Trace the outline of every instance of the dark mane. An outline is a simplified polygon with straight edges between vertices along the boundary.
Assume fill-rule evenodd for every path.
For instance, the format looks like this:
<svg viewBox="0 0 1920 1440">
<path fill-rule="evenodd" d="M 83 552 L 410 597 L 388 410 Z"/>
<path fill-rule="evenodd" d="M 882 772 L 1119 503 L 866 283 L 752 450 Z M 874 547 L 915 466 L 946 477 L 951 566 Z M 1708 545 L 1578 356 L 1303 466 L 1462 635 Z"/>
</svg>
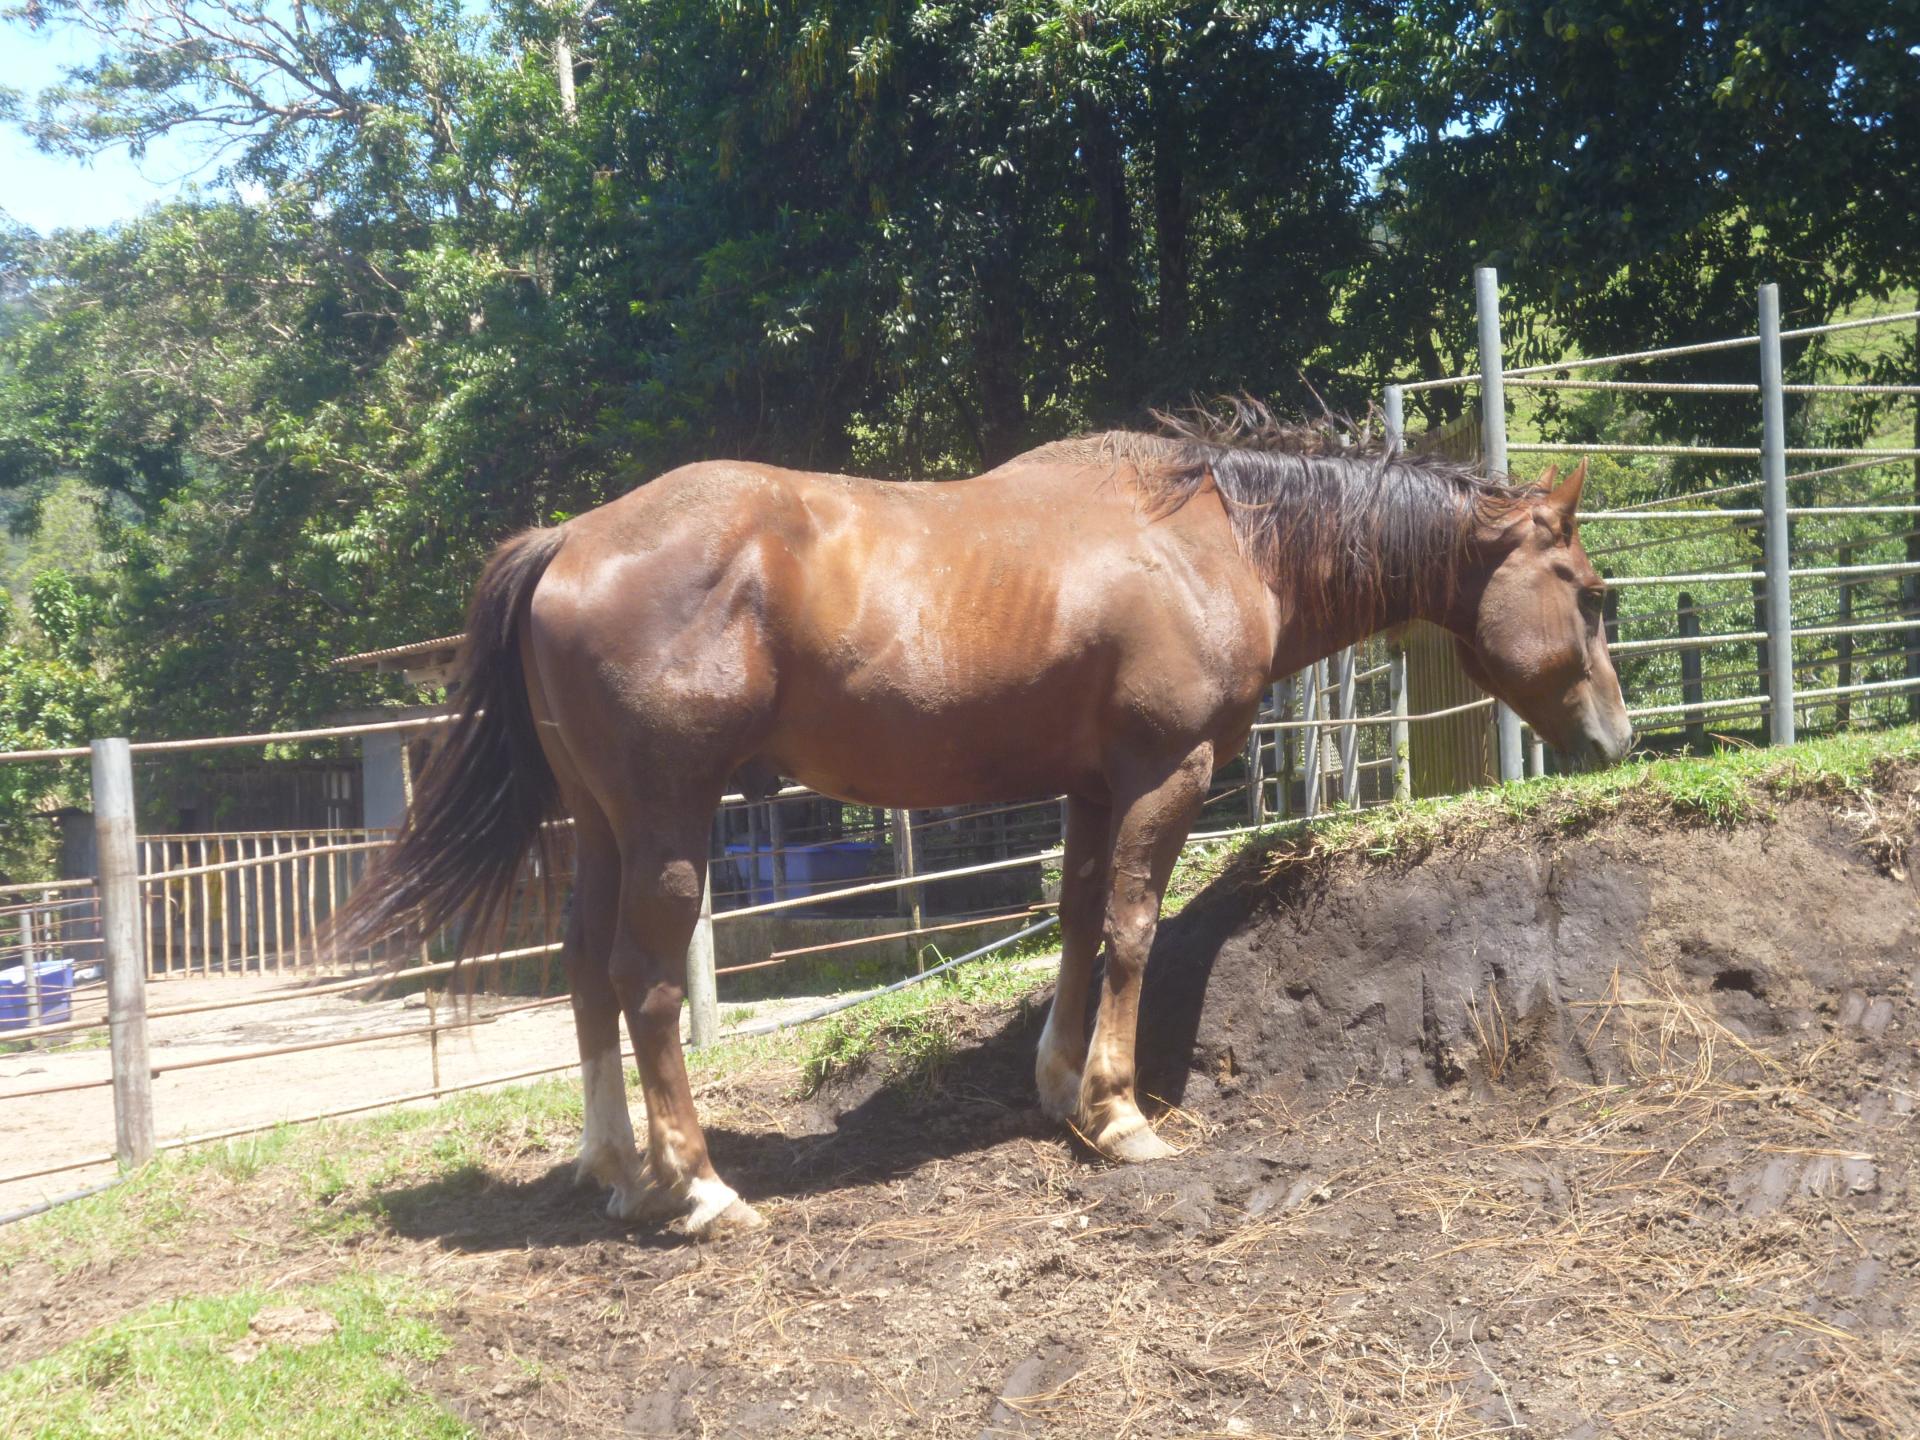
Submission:
<svg viewBox="0 0 1920 1440">
<path fill-rule="evenodd" d="M 1305 612 L 1319 619 L 1358 612 L 1376 628 L 1412 613 L 1440 613 L 1451 601 L 1474 528 L 1543 493 L 1540 487 L 1513 485 L 1458 461 L 1391 448 L 1370 435 L 1331 422 L 1288 424 L 1257 402 L 1237 397 L 1212 410 L 1194 409 L 1176 415 L 1154 414 L 1161 428 L 1157 437 L 1128 436 L 1127 457 L 1138 466 L 1137 486 L 1155 514 L 1171 513 L 1211 484 L 1220 492 L 1241 549 L 1270 583 L 1287 582 Z"/>
</svg>

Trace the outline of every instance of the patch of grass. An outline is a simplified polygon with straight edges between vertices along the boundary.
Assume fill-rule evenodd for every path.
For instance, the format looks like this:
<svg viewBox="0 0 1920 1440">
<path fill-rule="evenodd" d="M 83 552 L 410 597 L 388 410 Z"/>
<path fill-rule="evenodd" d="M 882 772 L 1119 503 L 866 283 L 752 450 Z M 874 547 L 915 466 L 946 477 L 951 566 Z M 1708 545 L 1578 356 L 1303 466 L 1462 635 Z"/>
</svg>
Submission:
<svg viewBox="0 0 1920 1440">
<path fill-rule="evenodd" d="M 373 1224 L 365 1205 L 402 1174 L 431 1183 L 470 1172 L 490 1155 L 572 1150 L 582 1122 L 578 1079 L 564 1074 L 507 1090 L 451 1096 L 439 1105 L 274 1129 L 224 1142 L 164 1154 L 117 1187 L 0 1230 L 0 1272 L 32 1255 L 64 1273 L 104 1263 L 181 1232 L 211 1187 L 256 1187 L 256 1193 L 290 1193 L 309 1232 L 338 1240 L 365 1233 Z"/>
<path fill-rule="evenodd" d="M 148 1243 L 169 1238 L 183 1229 L 191 1215 L 191 1193 L 181 1181 L 184 1167 L 174 1160 L 161 1160 L 129 1176 L 114 1189 L 62 1205 L 37 1218 L 0 1229 L 0 1273 L 30 1254 L 47 1261 L 57 1273 L 67 1273 L 130 1253 Z"/>
<path fill-rule="evenodd" d="M 1267 853 L 1267 869 L 1346 854 L 1382 859 L 1414 859 L 1442 843 L 1520 823 L 1546 824 L 1563 831 L 1579 831 L 1617 813 L 1726 827 L 1767 818 L 1775 802 L 1806 796 L 1859 799 L 1870 796 L 1876 777 L 1892 767 L 1920 761 L 1920 727 L 1908 726 L 1885 731 L 1848 733 L 1778 748 L 1727 748 L 1709 756 L 1634 761 L 1595 773 L 1529 780 L 1473 792 L 1277 825 L 1252 836 L 1253 845 Z"/>
<path fill-rule="evenodd" d="M 888 1065 L 888 1083 L 913 1093 L 927 1094 L 938 1088 L 940 1075 L 953 1053 L 963 1015 L 972 1008 L 1026 996 L 1042 981 L 1027 958 L 995 956 L 949 972 L 921 985 L 888 995 L 828 1018 L 808 1034 L 800 1061 L 800 1093 L 811 1096 L 836 1077 L 857 1073 L 884 1057 Z"/>
<path fill-rule="evenodd" d="M 445 1353 L 449 1344 L 426 1316 L 431 1309 L 424 1295 L 390 1278 L 354 1274 L 327 1285 L 271 1297 L 273 1306 L 296 1304 L 330 1315 L 339 1328 L 306 1344 L 269 1340 L 245 1362 L 231 1354 L 248 1336 L 250 1323 L 270 1299 L 258 1290 L 220 1298 L 186 1297 L 145 1310 L 39 1360 L 0 1375 L 0 1438 L 138 1435 L 201 1440 L 268 1435 L 294 1440 L 325 1440 L 374 1434 L 397 1439 L 466 1436 L 471 1430 L 409 1382 L 406 1367 L 430 1364 Z"/>
<path fill-rule="evenodd" d="M 1232 864 L 1246 843 L 1244 836 L 1190 845 L 1183 849 L 1170 876 L 1163 898 L 1161 917 L 1165 919 L 1178 913 Z"/>
<path fill-rule="evenodd" d="M 0 1040 L 0 1056 L 33 1052 L 46 1053 L 66 1053 L 104 1049 L 109 1047 L 109 1034 L 105 1027 L 73 1032 L 43 1040 Z"/>
</svg>

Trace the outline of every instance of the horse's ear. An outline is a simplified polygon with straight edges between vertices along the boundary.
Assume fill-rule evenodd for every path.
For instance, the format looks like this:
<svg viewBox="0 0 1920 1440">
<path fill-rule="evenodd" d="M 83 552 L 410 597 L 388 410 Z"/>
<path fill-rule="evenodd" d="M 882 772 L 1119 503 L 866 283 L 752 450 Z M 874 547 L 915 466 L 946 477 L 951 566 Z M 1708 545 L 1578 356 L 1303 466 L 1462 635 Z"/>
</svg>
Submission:
<svg viewBox="0 0 1920 1440">
<path fill-rule="evenodd" d="M 1538 482 L 1541 487 L 1549 491 L 1553 489 L 1556 483 L 1558 475 L 1558 467 L 1550 462 Z"/>
<path fill-rule="evenodd" d="M 1570 522 L 1576 517 L 1581 493 L 1587 470 L 1587 461 L 1583 459 L 1574 470 L 1556 484 L 1551 468 L 1543 483 L 1550 485 L 1548 503 Z"/>
</svg>

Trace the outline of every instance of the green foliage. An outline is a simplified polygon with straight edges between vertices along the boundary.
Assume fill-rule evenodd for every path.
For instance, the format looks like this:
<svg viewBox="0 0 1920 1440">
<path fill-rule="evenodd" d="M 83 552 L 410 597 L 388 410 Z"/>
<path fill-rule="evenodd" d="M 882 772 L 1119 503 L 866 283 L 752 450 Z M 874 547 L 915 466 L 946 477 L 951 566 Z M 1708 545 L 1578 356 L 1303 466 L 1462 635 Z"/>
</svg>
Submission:
<svg viewBox="0 0 1920 1440">
<path fill-rule="evenodd" d="M 317 1440 L 335 1436 L 450 1437 L 468 1434 L 468 1428 L 410 1383 L 405 1371 L 432 1363 L 447 1352 L 448 1342 L 421 1313 L 429 1309 L 423 1296 L 400 1282 L 352 1273 L 329 1284 L 273 1295 L 273 1306 L 300 1305 L 324 1314 L 338 1327 L 308 1339 L 268 1340 L 259 1354 L 246 1358 L 249 1322 L 269 1304 L 269 1297 L 257 1290 L 220 1298 L 187 1297 L 153 1307 L 0 1376 L 0 1412 L 8 1415 L 7 1434 L 28 1437 L 134 1434 L 159 1437 L 248 1437 L 267 1434 Z"/>
<path fill-rule="evenodd" d="M 1249 852 L 1262 853 L 1269 868 L 1351 853 L 1380 860 L 1414 860 L 1449 840 L 1523 824 L 1544 823 L 1567 833 L 1582 830 L 1612 815 L 1630 814 L 1646 820 L 1729 826 L 1767 818 L 1775 801 L 1805 796 L 1870 798 L 1875 779 L 1885 767 L 1920 762 L 1920 727 L 1908 725 L 1877 732 L 1849 732 L 1779 748 L 1733 747 L 1706 756 L 1645 759 L 1590 773 L 1517 782 L 1456 796 L 1422 800 L 1275 826 L 1243 844 Z"/>
<path fill-rule="evenodd" d="M 509 530 L 575 514 L 681 462 L 718 455 L 926 477 L 978 470 L 1034 442 L 1207 392 L 1247 390 L 1362 412 L 1385 376 L 1462 369 L 1470 348 L 1468 268 L 1492 259 L 1507 273 L 1522 357 L 1747 328 L 1755 279 L 1780 279 L 1794 317 L 1812 320 L 1916 282 L 1905 197 L 1915 192 L 1910 19 L 1871 4 L 1654 7 L 1416 0 L 1401 6 L 818 0 L 753 5 L 617 0 L 594 6 L 333 0 L 274 15 L 227 0 L 168 0 L 145 29 L 80 0 L 23 0 L 4 11 L 12 27 L 59 29 L 99 56 L 9 112 L 46 147 L 80 156 L 182 135 L 222 146 L 209 186 L 113 229 L 42 237 L 0 226 L 0 495 L 23 533 L 66 527 L 77 594 L 98 599 L 91 659 L 121 687 L 144 735 L 274 727 L 397 693 L 394 681 L 331 674 L 333 656 L 454 629 L 481 556 Z M 1541 413 L 1566 436 L 1661 426 L 1716 439 L 1733 412 L 1680 396 L 1628 410 L 1601 396 Z M 1461 393 L 1420 392 L 1430 421 L 1457 418 Z M 1905 350 L 1875 359 L 1875 378 L 1912 378 Z M 1626 494 L 1656 472 L 1622 464 L 1608 488 Z M 573 58 L 570 112 L 555 77 L 561 51 Z M 12 589 L 42 560 L 9 554 Z"/>
<path fill-rule="evenodd" d="M 968 1009 L 1029 994 L 1039 978 L 1028 961 L 996 956 L 955 969 L 924 983 L 854 1007 L 821 1022 L 805 1036 L 800 1065 L 800 1092 L 810 1096 L 838 1077 L 856 1074 L 884 1058 L 888 1084 L 920 1097 L 937 1090 L 942 1072 L 954 1052 Z"/>
<path fill-rule="evenodd" d="M 44 570 L 32 582 L 26 616 L 0 591 L 0 751 L 80 746 L 106 729 L 105 719 L 113 713 L 113 690 L 95 656 L 103 609 L 96 598 L 79 591 L 66 571 Z M 42 878 L 49 870 L 53 844 L 50 811 L 84 793 L 83 763 L 77 762 L 0 766 L 0 871 L 19 880 Z"/>
</svg>

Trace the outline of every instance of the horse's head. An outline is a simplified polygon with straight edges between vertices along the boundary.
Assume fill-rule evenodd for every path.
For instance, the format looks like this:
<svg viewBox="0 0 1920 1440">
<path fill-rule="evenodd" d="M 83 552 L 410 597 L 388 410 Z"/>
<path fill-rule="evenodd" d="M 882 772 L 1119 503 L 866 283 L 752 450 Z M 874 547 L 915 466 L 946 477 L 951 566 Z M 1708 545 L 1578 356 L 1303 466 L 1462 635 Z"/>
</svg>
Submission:
<svg viewBox="0 0 1920 1440">
<path fill-rule="evenodd" d="M 1539 493 L 1501 517 L 1483 538 L 1489 568 L 1476 605 L 1457 630 L 1461 663 L 1476 683 L 1511 706 L 1541 737 L 1579 765 L 1594 766 L 1620 760 L 1634 737 L 1601 624 L 1606 583 L 1591 564 L 1578 536 L 1576 513 L 1586 469 L 1585 462 L 1559 483 L 1550 466 Z"/>
</svg>

